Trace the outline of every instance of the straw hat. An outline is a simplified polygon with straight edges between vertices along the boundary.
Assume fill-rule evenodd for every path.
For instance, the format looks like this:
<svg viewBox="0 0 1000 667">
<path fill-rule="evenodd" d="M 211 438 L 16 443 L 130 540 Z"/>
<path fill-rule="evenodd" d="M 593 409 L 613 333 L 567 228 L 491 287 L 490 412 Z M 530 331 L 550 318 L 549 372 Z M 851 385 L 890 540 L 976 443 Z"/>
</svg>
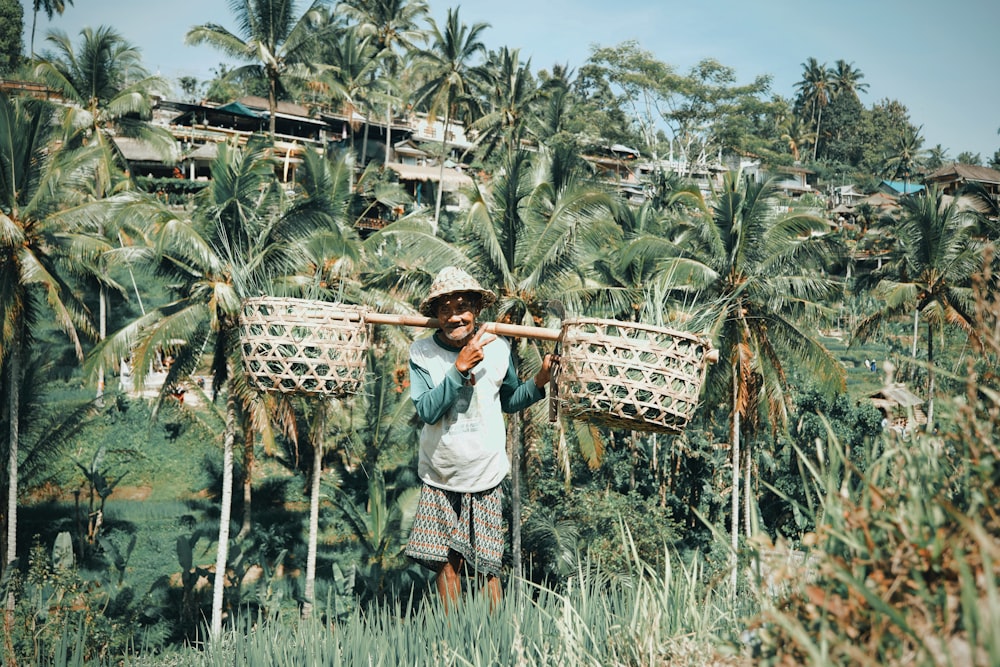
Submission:
<svg viewBox="0 0 1000 667">
<path fill-rule="evenodd" d="M 418 309 L 420 313 L 428 317 L 435 317 L 435 304 L 438 299 L 444 296 L 457 293 L 476 293 L 480 295 L 482 308 L 490 307 L 496 300 L 496 294 L 482 287 L 477 280 L 461 269 L 454 267 L 446 267 L 439 272 L 431 286 L 429 294 L 420 304 Z"/>
</svg>

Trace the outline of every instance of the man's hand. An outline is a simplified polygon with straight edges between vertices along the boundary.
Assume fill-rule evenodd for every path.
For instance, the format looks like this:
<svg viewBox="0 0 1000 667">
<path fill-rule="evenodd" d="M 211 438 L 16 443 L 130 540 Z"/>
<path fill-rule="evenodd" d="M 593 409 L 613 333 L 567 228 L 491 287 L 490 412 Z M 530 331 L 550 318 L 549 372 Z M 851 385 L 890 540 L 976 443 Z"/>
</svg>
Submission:
<svg viewBox="0 0 1000 667">
<path fill-rule="evenodd" d="M 546 354 L 543 358 L 541 368 L 534 378 L 535 386 L 542 390 L 549 382 L 555 367 L 559 362 L 560 358 L 558 354 Z"/>
<path fill-rule="evenodd" d="M 486 333 L 485 328 L 480 328 L 461 349 L 455 363 L 457 370 L 464 375 L 466 374 L 484 358 L 483 348 L 497 338 L 494 334 Z"/>
</svg>

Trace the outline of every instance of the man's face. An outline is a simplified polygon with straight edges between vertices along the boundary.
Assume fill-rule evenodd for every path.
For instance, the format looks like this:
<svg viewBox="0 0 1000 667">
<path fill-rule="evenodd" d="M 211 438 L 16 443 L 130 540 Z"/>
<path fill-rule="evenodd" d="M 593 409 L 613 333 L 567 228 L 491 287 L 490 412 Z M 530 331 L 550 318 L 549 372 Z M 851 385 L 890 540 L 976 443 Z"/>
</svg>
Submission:
<svg viewBox="0 0 1000 667">
<path fill-rule="evenodd" d="M 479 312 L 480 296 L 474 293 L 458 293 L 445 296 L 436 301 L 435 310 L 441 331 L 448 340 L 454 343 L 462 343 L 474 333 L 476 324 L 476 318 Z"/>
</svg>

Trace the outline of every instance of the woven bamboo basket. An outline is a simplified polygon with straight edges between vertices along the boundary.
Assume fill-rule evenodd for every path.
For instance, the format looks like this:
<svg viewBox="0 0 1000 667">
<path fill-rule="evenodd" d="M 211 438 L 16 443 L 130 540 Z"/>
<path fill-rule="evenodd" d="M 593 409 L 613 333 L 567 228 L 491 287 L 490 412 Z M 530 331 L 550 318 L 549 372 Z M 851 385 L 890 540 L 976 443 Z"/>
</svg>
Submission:
<svg viewBox="0 0 1000 667">
<path fill-rule="evenodd" d="M 369 334 L 363 307 L 303 299 L 266 296 L 247 299 L 243 303 L 240 320 L 241 347 L 245 372 L 253 384 L 261 391 L 288 394 L 317 394 L 340 398 L 359 392 L 364 378 L 366 362 L 365 355 L 369 345 Z"/>
<path fill-rule="evenodd" d="M 711 345 L 707 340 L 687 333 L 656 326 L 592 318 L 564 319 L 560 374 L 558 380 L 561 410 L 568 416 L 612 427 L 640 431 L 679 434 L 697 409 L 708 362 L 713 358 Z"/>
</svg>

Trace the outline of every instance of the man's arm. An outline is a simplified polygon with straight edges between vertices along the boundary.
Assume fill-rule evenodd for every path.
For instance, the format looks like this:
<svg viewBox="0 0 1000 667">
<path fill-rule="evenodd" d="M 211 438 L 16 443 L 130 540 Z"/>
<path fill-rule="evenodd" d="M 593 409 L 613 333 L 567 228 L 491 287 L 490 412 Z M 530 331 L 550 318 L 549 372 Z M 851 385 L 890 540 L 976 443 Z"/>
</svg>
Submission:
<svg viewBox="0 0 1000 667">
<path fill-rule="evenodd" d="M 522 382 L 518 377 L 512 359 L 511 359 L 503 382 L 500 389 L 500 398 L 502 410 L 508 413 L 518 412 L 543 399 L 546 395 L 543 382 L 541 387 L 537 385 L 535 377 Z"/>
<path fill-rule="evenodd" d="M 454 365 L 447 372 L 444 380 L 439 384 L 433 387 L 430 374 L 411 360 L 409 364 L 410 382 L 410 394 L 418 416 L 424 423 L 433 424 L 440 420 L 454 404 L 458 396 L 458 392 L 466 380 Z"/>
</svg>

